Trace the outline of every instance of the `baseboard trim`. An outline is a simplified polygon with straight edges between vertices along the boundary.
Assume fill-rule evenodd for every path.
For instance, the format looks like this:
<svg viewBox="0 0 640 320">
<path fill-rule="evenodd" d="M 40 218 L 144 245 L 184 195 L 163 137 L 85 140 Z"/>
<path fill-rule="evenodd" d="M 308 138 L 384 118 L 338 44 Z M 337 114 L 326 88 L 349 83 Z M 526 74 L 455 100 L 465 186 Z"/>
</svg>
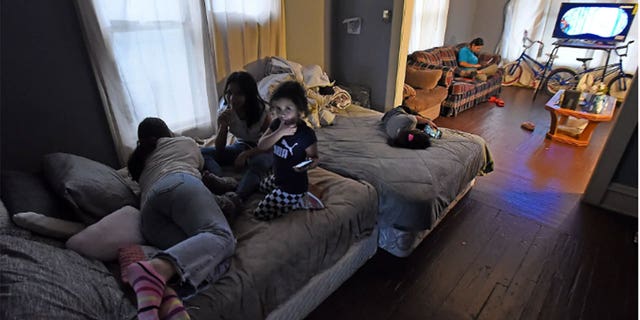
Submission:
<svg viewBox="0 0 640 320">
<path fill-rule="evenodd" d="M 618 183 L 611 183 L 607 188 L 603 197 L 601 204 L 603 208 L 638 218 L 638 189 Z"/>
</svg>

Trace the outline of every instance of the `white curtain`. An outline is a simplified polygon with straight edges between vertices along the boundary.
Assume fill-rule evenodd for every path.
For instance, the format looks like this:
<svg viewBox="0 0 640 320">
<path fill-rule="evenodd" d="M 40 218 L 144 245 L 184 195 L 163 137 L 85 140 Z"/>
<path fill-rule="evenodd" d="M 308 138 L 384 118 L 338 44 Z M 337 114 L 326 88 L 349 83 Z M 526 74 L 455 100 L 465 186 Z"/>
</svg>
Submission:
<svg viewBox="0 0 640 320">
<path fill-rule="evenodd" d="M 579 0 L 510 0 L 507 6 L 504 29 L 499 51 L 505 62 L 512 61 L 518 58 L 522 50 L 522 42 L 523 32 L 527 30 L 530 38 L 544 42 L 545 46 L 544 53 L 550 53 L 553 48 L 552 43 L 558 39 L 552 37 L 553 29 L 562 2 L 628 3 L 636 1 L 622 0 L 591 1 Z M 577 68 L 582 64 L 575 59 L 581 57 L 592 57 L 593 59 L 590 63 L 591 68 L 605 64 L 606 52 L 599 50 L 590 50 L 562 47 L 557 52 L 558 57 L 554 62 L 554 67 L 565 66 Z M 633 74 L 637 66 L 638 58 L 637 42 L 638 34 L 638 16 L 633 22 L 626 41 L 633 40 L 637 41 L 630 46 L 629 55 L 624 58 L 623 65 L 626 72 Z M 617 61 L 617 56 L 612 51 L 609 63 Z M 538 61 L 546 62 L 548 55 L 543 55 Z M 537 51 L 533 50 L 529 54 L 534 56 Z"/>
<path fill-rule="evenodd" d="M 218 81 L 222 81 L 230 73 L 241 69 L 246 65 L 259 59 L 270 56 L 278 56 L 286 58 L 284 0 L 205 0 L 211 31 L 214 35 L 216 75 Z"/>
<path fill-rule="evenodd" d="M 418 50 L 423 50 L 443 45 L 447 22 L 447 17 L 449 6 L 449 0 L 415 0 L 411 27 L 411 31 L 408 49 L 408 54 Z"/>
<path fill-rule="evenodd" d="M 137 142 L 137 124 L 146 117 L 158 117 L 163 119 L 174 132 L 201 137 L 210 136 L 214 131 L 217 95 L 215 85 L 212 49 L 203 2 L 199 0 L 77 0 L 76 4 L 83 24 L 89 51 L 121 162 L 123 165 Z"/>
</svg>

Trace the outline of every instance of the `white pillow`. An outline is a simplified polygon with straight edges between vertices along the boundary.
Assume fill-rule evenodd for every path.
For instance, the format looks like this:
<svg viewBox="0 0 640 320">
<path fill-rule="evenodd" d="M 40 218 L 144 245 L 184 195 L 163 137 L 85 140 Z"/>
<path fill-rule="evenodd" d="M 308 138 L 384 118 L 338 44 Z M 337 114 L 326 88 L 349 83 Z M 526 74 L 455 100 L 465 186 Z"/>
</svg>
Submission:
<svg viewBox="0 0 640 320">
<path fill-rule="evenodd" d="M 86 256 L 103 261 L 111 261 L 118 259 L 118 248 L 127 246 L 144 243 L 140 228 L 141 218 L 139 210 L 130 206 L 125 206 L 106 216 L 97 222 L 71 237 L 65 244 L 68 248 Z"/>
<path fill-rule="evenodd" d="M 317 65 L 310 65 L 303 67 L 302 72 L 304 79 L 304 84 L 306 88 L 323 87 L 327 86 L 331 86 L 334 84 L 329 79 L 328 75 L 322 71 L 321 67 Z"/>
</svg>

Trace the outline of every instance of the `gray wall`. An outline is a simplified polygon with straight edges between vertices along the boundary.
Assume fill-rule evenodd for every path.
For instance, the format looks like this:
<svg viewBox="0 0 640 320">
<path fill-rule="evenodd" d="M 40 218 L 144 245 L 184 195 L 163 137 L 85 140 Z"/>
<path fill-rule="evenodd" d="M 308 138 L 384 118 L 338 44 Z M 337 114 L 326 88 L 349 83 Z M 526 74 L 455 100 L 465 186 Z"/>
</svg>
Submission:
<svg viewBox="0 0 640 320">
<path fill-rule="evenodd" d="M 463 42 L 467 42 L 477 37 L 482 37 L 485 41 L 485 47 L 483 51 L 494 52 L 496 47 L 500 40 L 504 22 L 503 15 L 503 10 L 508 0 L 477 0 L 473 1 L 465 0 L 450 0 L 449 10 L 447 18 L 447 28 L 445 34 L 445 45 L 453 45 Z"/>
<path fill-rule="evenodd" d="M 638 146 L 637 125 L 633 134 L 618 165 L 612 181 L 637 189 L 638 185 Z M 628 107 L 636 107 L 637 105 L 628 105 Z"/>
<path fill-rule="evenodd" d="M 346 1 L 332 0 L 331 7 L 331 49 L 330 76 L 339 83 L 355 84 L 364 85 L 371 89 L 371 96 L 372 108 L 383 111 L 385 106 L 385 95 L 387 91 L 387 80 L 389 57 L 389 47 L 391 43 L 391 23 L 382 22 L 382 12 L 386 9 L 393 10 L 393 0 L 352 0 Z M 357 35 L 347 33 L 346 25 L 341 22 L 350 17 L 362 17 L 361 33 Z M 393 16 L 392 19 L 400 19 L 400 16 Z"/>
<path fill-rule="evenodd" d="M 0 62 L 1 74 L 0 150 L 2 170 L 14 170 L 37 171 L 43 154 L 59 151 L 77 154 L 117 167 L 117 157 L 82 36 L 80 26 L 72 0 L 22 0 L 0 2 L 0 45 L 2 50 Z"/>
<path fill-rule="evenodd" d="M 469 42 L 472 38 L 472 30 L 473 22 L 475 17 L 476 1 L 460 0 L 450 0 L 449 7 L 449 11 L 447 17 L 447 26 L 445 32 L 445 36 L 444 45 L 454 45 L 463 42 Z"/>
</svg>

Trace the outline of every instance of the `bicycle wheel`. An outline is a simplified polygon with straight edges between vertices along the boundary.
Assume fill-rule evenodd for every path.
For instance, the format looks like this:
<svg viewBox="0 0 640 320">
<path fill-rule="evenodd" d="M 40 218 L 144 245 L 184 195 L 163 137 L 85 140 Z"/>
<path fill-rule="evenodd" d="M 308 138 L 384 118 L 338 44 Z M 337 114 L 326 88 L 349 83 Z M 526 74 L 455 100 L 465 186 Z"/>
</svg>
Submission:
<svg viewBox="0 0 640 320">
<path fill-rule="evenodd" d="M 619 75 L 613 78 L 608 84 L 608 94 L 613 97 L 614 97 L 619 101 L 623 101 L 628 91 L 631 84 L 632 78 L 633 80 L 633 75 L 629 74 L 625 74 L 623 75 Z"/>
<path fill-rule="evenodd" d="M 502 86 L 510 86 L 516 83 L 520 78 L 523 72 L 521 64 L 519 64 L 516 62 L 512 62 L 507 64 L 503 67 L 504 71 L 502 82 Z"/>
<path fill-rule="evenodd" d="M 548 94 L 553 95 L 557 92 L 562 89 L 566 90 L 575 88 L 578 82 L 575 71 L 567 68 L 558 68 L 551 71 L 547 77 L 543 86 L 545 90 Z"/>
</svg>

